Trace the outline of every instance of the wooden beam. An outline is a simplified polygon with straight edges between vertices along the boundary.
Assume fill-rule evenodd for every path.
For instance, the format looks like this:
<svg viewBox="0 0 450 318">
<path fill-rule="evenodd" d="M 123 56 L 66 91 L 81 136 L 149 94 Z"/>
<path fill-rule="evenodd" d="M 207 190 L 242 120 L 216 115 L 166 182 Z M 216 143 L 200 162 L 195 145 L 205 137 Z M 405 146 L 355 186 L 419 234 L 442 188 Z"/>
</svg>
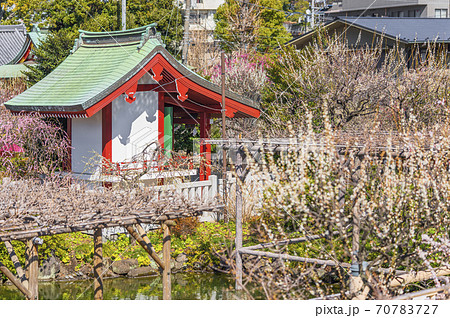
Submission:
<svg viewBox="0 0 450 318">
<path fill-rule="evenodd" d="M 129 233 L 141 246 L 152 258 L 159 266 L 163 271 L 165 268 L 164 262 L 160 259 L 156 252 L 153 248 L 151 243 L 142 227 L 138 224 L 136 225 L 137 231 L 131 225 L 126 227 L 126 228 Z"/>
<path fill-rule="evenodd" d="M 157 88 L 161 86 L 158 84 L 138 84 L 137 87 L 137 91 L 156 91 Z"/>
<path fill-rule="evenodd" d="M 197 117 L 198 113 L 179 108 L 180 107 L 176 107 L 175 109 L 174 107 L 174 117 L 181 118 L 191 118 L 193 117 L 197 119 Z"/>
<path fill-rule="evenodd" d="M 196 125 L 198 124 L 198 120 L 197 119 L 187 118 L 174 118 L 174 124 L 183 124 Z"/>
<path fill-rule="evenodd" d="M 28 288 L 28 282 L 26 277 L 25 272 L 18 258 L 10 241 L 4 241 L 5 245 L 10 256 L 11 261 L 12 261 L 17 273 L 17 275 L 25 288 Z"/>
<path fill-rule="evenodd" d="M 94 233 L 94 238 L 93 236 L 94 244 L 94 254 L 93 261 L 94 269 L 93 267 L 94 275 L 94 300 L 103 300 L 103 281 L 102 277 L 103 269 L 102 236 L 102 229 L 96 229 Z"/>
<path fill-rule="evenodd" d="M 314 235 L 297 238 L 294 238 L 290 239 L 271 242 L 267 243 L 263 243 L 256 245 L 246 247 L 246 249 L 254 250 L 259 249 L 268 248 L 277 246 L 281 246 L 299 243 L 309 241 L 311 241 L 323 238 L 329 237 L 329 235 L 321 234 L 323 235 Z M 336 231 L 332 232 L 331 236 L 334 236 L 339 235 L 340 231 Z"/>
<path fill-rule="evenodd" d="M 27 299 L 32 299 L 32 296 L 30 292 L 14 274 L 0 261 L 0 271 L 10 280 L 13 285 L 17 287 L 22 294 L 26 296 Z"/>
<path fill-rule="evenodd" d="M 38 289 L 38 278 L 39 266 L 38 245 L 34 243 L 37 238 L 32 238 L 34 239 L 27 240 L 28 260 L 28 289 L 30 292 L 30 300 L 37 300 L 39 296 Z"/>
<path fill-rule="evenodd" d="M 218 113 L 222 112 L 221 111 L 219 107 L 221 106 L 217 105 L 204 105 L 207 107 L 203 107 L 194 103 L 187 101 L 182 102 L 180 101 L 175 97 L 170 95 L 168 96 L 166 95 L 164 100 L 166 104 L 168 104 L 181 107 L 197 112 Z M 211 109 L 211 108 L 215 108 L 216 109 Z"/>
<path fill-rule="evenodd" d="M 215 206 L 201 206 L 195 209 L 191 212 L 171 212 L 160 215 L 150 212 L 138 215 L 113 217 L 109 217 L 80 223 L 49 227 L 47 226 L 38 227 L 34 229 L 11 232 L 2 232 L 0 235 L 0 241 L 13 240 L 20 240 L 32 238 L 38 236 L 43 236 L 92 230 L 96 228 L 103 228 L 130 225 L 140 222 L 145 223 L 151 223 L 180 218 L 198 216 L 201 212 L 214 210 L 223 207 L 222 205 L 217 205 Z"/>
<path fill-rule="evenodd" d="M 443 292 L 448 294 L 448 293 L 450 289 L 450 284 L 448 284 L 443 286 L 419 291 L 405 294 L 392 298 L 392 300 L 409 300 L 420 297 L 422 301 L 424 297 L 432 297 L 437 295 L 438 294 Z"/>
<path fill-rule="evenodd" d="M 137 91 L 150 91 L 166 93 L 178 93 L 176 87 L 175 83 L 168 83 L 164 84 L 138 84 Z"/>
<path fill-rule="evenodd" d="M 444 267 L 435 268 L 433 272 L 429 270 L 423 271 L 413 272 L 397 276 L 390 282 L 390 287 L 393 288 L 404 286 L 411 283 L 418 282 L 430 279 L 434 277 L 445 276 L 450 275 L 450 268 Z"/>
<path fill-rule="evenodd" d="M 241 254 L 246 254 L 264 257 L 294 261 L 302 262 L 306 263 L 310 263 L 318 265 L 334 266 L 338 266 L 346 268 L 350 268 L 351 265 L 347 263 L 343 263 L 337 262 L 330 260 L 324 260 L 294 256 L 286 254 L 282 254 L 252 250 L 247 249 L 244 247 L 239 250 Z"/>
<path fill-rule="evenodd" d="M 164 268 L 162 277 L 163 285 L 163 300 L 171 300 L 171 270 L 170 265 L 171 257 L 170 252 L 171 254 L 171 244 L 170 227 L 171 223 L 165 222 L 161 224 L 164 232 L 163 241 L 163 254 Z"/>
</svg>

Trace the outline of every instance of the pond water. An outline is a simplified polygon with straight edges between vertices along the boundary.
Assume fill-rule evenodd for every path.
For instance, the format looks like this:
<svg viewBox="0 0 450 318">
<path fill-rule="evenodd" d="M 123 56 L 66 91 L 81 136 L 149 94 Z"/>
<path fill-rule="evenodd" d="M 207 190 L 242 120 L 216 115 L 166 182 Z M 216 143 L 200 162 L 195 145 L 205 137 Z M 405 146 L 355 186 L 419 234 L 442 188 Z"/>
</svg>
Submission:
<svg viewBox="0 0 450 318">
<path fill-rule="evenodd" d="M 234 289 L 234 280 L 232 276 L 224 274 L 215 274 L 179 273 L 172 275 L 172 299 L 179 300 L 231 300 L 246 297 L 239 296 Z M 125 299 L 150 300 L 158 300 L 162 299 L 162 285 L 161 277 L 126 278 L 104 279 L 104 299 L 111 300 Z M 87 281 L 64 282 L 39 282 L 39 299 L 44 300 L 86 300 L 93 299 L 94 292 L 93 287 L 93 280 L 85 280 Z M 8 285 L 0 285 L 0 300 L 10 300 L 25 299 L 22 295 L 14 286 Z"/>
</svg>

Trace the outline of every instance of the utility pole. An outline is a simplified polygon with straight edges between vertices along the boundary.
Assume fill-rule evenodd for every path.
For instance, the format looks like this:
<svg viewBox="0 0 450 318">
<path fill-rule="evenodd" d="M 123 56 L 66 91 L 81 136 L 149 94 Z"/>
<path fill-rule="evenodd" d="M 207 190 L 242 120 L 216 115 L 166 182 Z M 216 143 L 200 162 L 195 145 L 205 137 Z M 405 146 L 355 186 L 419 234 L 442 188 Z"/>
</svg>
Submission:
<svg viewBox="0 0 450 318">
<path fill-rule="evenodd" d="M 225 55 L 223 51 L 221 53 L 221 81 L 222 107 L 221 111 L 222 119 L 222 137 L 223 143 L 222 147 L 223 175 L 223 179 L 222 183 L 223 189 L 223 196 L 226 201 L 226 191 L 227 165 L 225 145 L 226 133 L 226 117 L 225 94 Z M 225 221 L 228 221 L 228 215 L 224 215 Z"/>
<path fill-rule="evenodd" d="M 189 34 L 190 16 L 191 0 L 186 0 L 185 2 L 186 8 L 185 6 L 185 11 L 184 32 L 183 43 L 182 54 L 182 64 L 186 64 L 189 46 Z"/>
<path fill-rule="evenodd" d="M 121 0 L 122 5 L 121 14 L 122 30 L 126 30 L 126 0 Z"/>
<path fill-rule="evenodd" d="M 315 25 L 315 0 L 312 0 L 311 3 L 311 28 L 314 29 Z"/>
</svg>

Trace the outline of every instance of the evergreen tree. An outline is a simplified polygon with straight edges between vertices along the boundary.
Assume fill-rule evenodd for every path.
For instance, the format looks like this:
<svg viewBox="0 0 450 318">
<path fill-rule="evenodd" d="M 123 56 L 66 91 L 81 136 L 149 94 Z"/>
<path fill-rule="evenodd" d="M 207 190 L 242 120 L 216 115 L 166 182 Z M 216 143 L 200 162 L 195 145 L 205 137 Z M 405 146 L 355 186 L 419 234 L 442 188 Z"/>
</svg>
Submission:
<svg viewBox="0 0 450 318">
<path fill-rule="evenodd" d="M 32 50 L 36 58 L 37 65 L 29 66 L 27 65 L 28 70 L 24 72 L 27 77 L 27 82 L 30 87 L 42 79 L 58 66 L 69 54 L 74 44 L 74 39 L 73 35 L 65 30 L 61 30 L 49 34 L 45 40 L 41 42 L 40 46 Z"/>
</svg>

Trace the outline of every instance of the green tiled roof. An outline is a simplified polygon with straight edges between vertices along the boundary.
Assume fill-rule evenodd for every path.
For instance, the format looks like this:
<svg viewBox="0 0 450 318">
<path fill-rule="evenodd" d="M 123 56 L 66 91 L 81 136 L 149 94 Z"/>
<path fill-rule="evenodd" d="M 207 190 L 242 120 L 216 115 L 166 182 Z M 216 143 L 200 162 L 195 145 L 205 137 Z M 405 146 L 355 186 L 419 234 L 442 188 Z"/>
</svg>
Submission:
<svg viewBox="0 0 450 318">
<path fill-rule="evenodd" d="M 127 82 L 158 54 L 170 64 L 183 77 L 220 96 L 221 88 L 204 79 L 177 61 L 164 47 L 155 31 L 155 24 L 131 30 L 110 32 L 94 32 L 80 31 L 80 37 L 75 43 L 73 51 L 58 67 L 42 80 L 24 92 L 5 103 L 6 108 L 12 111 L 76 113 L 75 115 L 86 112 L 90 107 L 103 100 Z M 238 102 L 256 109 L 259 105 L 255 102 L 232 92 L 226 91 L 226 97 Z"/>
<path fill-rule="evenodd" d="M 73 53 L 66 58 L 57 68 L 42 80 L 21 94 L 4 104 L 11 110 L 44 111 L 62 111 L 76 112 L 83 111 L 102 99 L 134 75 L 145 63 L 149 54 L 158 46 L 163 46 L 157 37 L 156 38 L 155 24 L 131 30 L 111 32 L 92 32 L 80 31 L 80 37 L 76 42 Z"/>
<path fill-rule="evenodd" d="M 8 79 L 13 78 L 24 77 L 25 75 L 21 72 L 27 70 L 26 66 L 23 64 L 15 64 L 11 65 L 1 65 L 0 68 L 0 79 Z"/>
<path fill-rule="evenodd" d="M 44 42 L 47 37 L 47 34 L 43 33 L 38 27 L 34 26 L 31 32 L 28 33 L 29 36 L 32 42 L 35 47 L 38 47 L 41 43 L 43 40 Z"/>
</svg>

